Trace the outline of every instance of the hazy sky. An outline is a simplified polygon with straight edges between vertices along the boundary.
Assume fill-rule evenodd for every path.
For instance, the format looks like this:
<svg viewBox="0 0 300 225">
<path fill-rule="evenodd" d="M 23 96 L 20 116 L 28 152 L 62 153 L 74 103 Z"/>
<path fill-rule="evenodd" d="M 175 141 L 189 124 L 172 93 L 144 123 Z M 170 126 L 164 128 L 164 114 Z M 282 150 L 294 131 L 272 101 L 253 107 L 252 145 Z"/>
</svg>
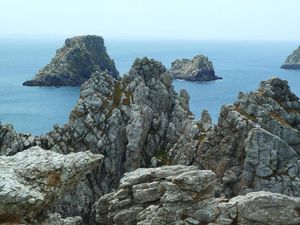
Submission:
<svg viewBox="0 0 300 225">
<path fill-rule="evenodd" d="M 111 38 L 156 38 L 179 39 L 234 39 L 251 40 L 255 39 L 274 40 L 300 40 L 300 12 L 300 0 L 174 0 L 0 0 L 0 37 L 19 36 L 69 36 L 83 34 L 97 34 Z"/>
</svg>

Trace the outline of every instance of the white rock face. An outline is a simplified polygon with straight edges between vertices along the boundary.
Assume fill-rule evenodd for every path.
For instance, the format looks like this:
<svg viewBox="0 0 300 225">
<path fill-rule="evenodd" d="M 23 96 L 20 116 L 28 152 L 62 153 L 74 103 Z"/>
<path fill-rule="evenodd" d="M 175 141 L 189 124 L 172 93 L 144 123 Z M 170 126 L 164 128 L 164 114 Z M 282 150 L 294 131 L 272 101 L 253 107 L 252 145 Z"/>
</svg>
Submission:
<svg viewBox="0 0 300 225">
<path fill-rule="evenodd" d="M 94 168 L 99 165 L 104 156 L 92 154 L 90 151 L 75 153 L 71 153 L 67 155 L 63 155 L 50 151 L 44 150 L 38 147 L 33 147 L 13 156 L 1 156 L 0 159 L 0 218 L 1 222 L 22 221 L 30 221 L 43 211 L 52 203 L 65 193 L 70 190 L 88 173 Z"/>
</svg>

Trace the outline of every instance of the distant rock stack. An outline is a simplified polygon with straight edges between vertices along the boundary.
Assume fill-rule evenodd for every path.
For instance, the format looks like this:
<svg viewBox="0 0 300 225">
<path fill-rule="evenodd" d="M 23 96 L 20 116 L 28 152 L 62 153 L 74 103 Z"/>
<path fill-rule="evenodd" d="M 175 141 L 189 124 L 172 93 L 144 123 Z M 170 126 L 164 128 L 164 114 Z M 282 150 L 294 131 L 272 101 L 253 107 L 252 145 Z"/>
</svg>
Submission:
<svg viewBox="0 0 300 225">
<path fill-rule="evenodd" d="M 191 59 L 184 59 L 180 60 L 178 59 L 173 62 L 170 71 L 169 71 L 175 79 L 182 79 L 190 81 L 210 81 L 219 79 L 223 79 L 220 77 L 216 76 L 212 62 L 205 56 L 203 55 L 198 55 Z"/>
<path fill-rule="evenodd" d="M 297 49 L 292 52 L 292 54 L 290 54 L 287 58 L 285 62 L 281 67 L 281 68 L 286 69 L 300 69 L 300 45 Z"/>
<path fill-rule="evenodd" d="M 61 49 L 57 50 L 55 57 L 51 61 L 51 62 L 38 72 L 35 77 L 31 80 L 24 82 L 23 85 L 28 86 L 79 86 L 90 78 L 93 72 L 98 71 L 107 71 L 112 77 L 117 78 L 119 74 L 115 66 L 114 62 L 109 56 L 106 51 L 103 38 L 99 36 L 91 35 L 87 35 L 85 36 L 79 36 L 67 39 L 66 39 L 65 44 Z"/>
</svg>

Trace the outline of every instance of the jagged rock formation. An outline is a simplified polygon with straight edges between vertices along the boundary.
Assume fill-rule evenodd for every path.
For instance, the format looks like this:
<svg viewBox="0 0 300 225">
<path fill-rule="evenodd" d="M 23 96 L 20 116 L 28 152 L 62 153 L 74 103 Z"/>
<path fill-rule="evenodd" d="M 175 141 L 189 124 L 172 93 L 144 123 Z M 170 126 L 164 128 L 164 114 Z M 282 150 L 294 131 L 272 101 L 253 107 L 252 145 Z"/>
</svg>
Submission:
<svg viewBox="0 0 300 225">
<path fill-rule="evenodd" d="M 261 82 L 259 89 L 248 94 L 240 93 L 237 101 L 232 105 L 226 105 L 222 107 L 218 123 L 210 133 L 206 136 L 198 147 L 194 163 L 201 165 L 201 168 L 213 170 L 216 174 L 220 187 L 219 192 L 225 193 L 226 196 L 234 196 L 254 191 L 268 191 L 286 194 L 292 196 L 300 196 L 300 103 L 298 98 L 290 91 L 287 81 L 276 78 Z"/>
<path fill-rule="evenodd" d="M 35 145 L 35 137 L 34 137 L 30 134 L 20 134 L 15 131 L 12 125 L 6 124 L 1 124 L 0 122 L 0 156 L 6 156 L 13 155 L 19 152 L 29 148 L 34 145 Z"/>
<path fill-rule="evenodd" d="M 215 75 L 215 73 L 212 62 L 205 56 L 203 55 L 198 55 L 191 59 L 184 59 L 180 60 L 178 59 L 173 62 L 172 63 L 171 67 L 170 72 L 175 79 L 182 79 L 190 81 L 209 81 L 213 80 L 222 79 L 222 78 Z"/>
<path fill-rule="evenodd" d="M 70 190 L 88 173 L 94 168 L 99 165 L 104 156 L 96 155 L 88 151 L 77 153 L 71 153 L 67 155 L 63 155 L 49 151 L 44 150 L 38 147 L 33 147 L 29 149 L 16 154 L 12 156 L 1 156 L 0 159 L 0 211 L 0 223 L 30 223 L 37 217 L 41 215 L 46 209 L 51 204 L 65 193 Z"/>
<path fill-rule="evenodd" d="M 281 67 L 281 68 L 286 69 L 300 69 L 300 45 L 298 48 L 291 53 L 292 54 L 288 56 L 285 62 Z"/>
<path fill-rule="evenodd" d="M 229 200 L 214 197 L 214 172 L 205 170 L 199 170 L 194 166 L 166 166 L 161 168 L 149 169 L 138 169 L 134 172 L 128 173 L 121 179 L 120 186 L 117 191 L 103 196 L 99 200 L 95 205 L 97 221 L 100 225 L 167 225 L 171 224 L 184 225 L 196 225 L 200 224 L 215 225 L 251 225 L 255 224 L 274 225 L 291 224 L 298 225 L 300 220 L 300 198 L 293 198 L 280 194 L 276 194 L 268 192 L 254 192 L 244 196 L 239 196 Z"/>
<path fill-rule="evenodd" d="M 93 72 L 97 70 L 102 71 L 106 71 L 113 77 L 117 78 L 119 73 L 116 68 L 113 59 L 112 61 L 106 52 L 103 38 L 95 35 L 87 35 L 85 36 L 79 36 L 67 39 L 66 39 L 65 44 L 61 49 L 57 50 L 55 57 L 51 61 L 51 62 L 38 72 L 35 77 L 31 80 L 24 82 L 23 85 L 28 86 L 79 86 L 90 78 Z"/>
<path fill-rule="evenodd" d="M 82 224 L 96 225 L 92 206 L 99 197 L 116 189 L 123 174 L 141 167 L 154 167 L 170 164 L 196 165 L 200 168 L 212 170 L 216 175 L 216 196 L 223 195 L 230 197 L 261 190 L 281 193 L 292 196 L 300 196 L 300 140 L 299 136 L 300 122 L 300 101 L 290 90 L 286 82 L 276 78 L 261 83 L 260 87 L 257 91 L 246 94 L 241 93 L 236 104 L 223 106 L 218 124 L 213 128 L 208 111 L 203 111 L 201 120 L 196 122 L 189 108 L 189 94 L 183 90 L 178 94 L 173 89 L 171 76 L 160 62 L 143 58 L 135 61 L 128 75 L 118 80 L 114 79 L 106 72 L 95 72 L 89 80 L 82 85 L 80 98 L 70 115 L 70 121 L 63 127 L 55 126 L 54 130 L 43 136 L 33 138 L 29 135 L 16 134 L 10 126 L 0 126 L 0 150 L 2 155 L 12 155 L 35 144 L 59 153 L 81 152 L 89 149 L 94 153 L 100 153 L 106 156 L 103 165 L 89 174 L 84 181 L 79 183 L 77 187 L 54 205 L 48 212 L 59 213 L 63 216 L 82 216 Z M 250 224 L 254 221 L 258 224 L 283 224 L 283 213 L 287 214 L 291 224 L 296 224 L 289 211 L 298 219 L 298 198 L 291 198 L 281 195 L 262 192 L 249 194 L 245 197 L 239 197 L 234 201 L 218 203 L 222 199 L 215 199 L 210 191 L 203 202 L 201 198 L 203 193 L 193 186 L 194 181 L 200 189 L 205 184 L 196 182 L 203 174 L 194 167 L 188 167 L 192 174 L 183 172 L 186 184 L 182 186 L 171 179 L 180 177 L 179 171 L 184 171 L 175 166 L 171 175 L 162 168 L 150 170 L 167 173 L 158 179 L 159 172 L 153 172 L 154 179 L 151 174 L 138 184 L 129 184 L 126 188 L 132 188 L 136 185 L 141 185 L 141 193 L 154 193 L 154 196 L 143 195 L 138 202 L 131 203 L 131 211 L 126 210 L 119 215 L 119 210 L 124 211 L 122 204 L 130 203 L 122 201 L 117 206 L 113 201 L 120 197 L 118 192 L 102 198 L 101 202 L 107 197 L 106 202 L 111 208 L 106 213 L 97 202 L 98 213 L 106 214 L 107 221 L 117 220 L 122 224 L 127 219 L 131 221 L 131 215 L 139 214 L 136 220 L 141 224 L 162 224 L 151 220 L 157 218 L 167 222 L 173 219 L 167 216 L 174 214 L 176 219 L 183 215 L 177 224 L 208 224 L 205 219 L 212 225 L 225 224 Z M 264 213 L 272 215 L 272 202 L 278 202 L 282 213 L 275 221 L 271 219 L 265 220 Z M 64 219 L 53 216 L 62 225 L 70 220 L 80 222 L 76 218 Z M 258 211 L 263 214 L 255 214 L 252 204 L 262 204 Z M 158 197 L 155 184 L 165 188 Z M 137 198 L 131 193 L 125 193 L 125 198 Z M 200 197 L 193 200 L 188 196 L 192 193 Z M 152 202 L 141 202 L 153 197 L 157 198 Z M 179 214 L 168 208 L 170 204 Z M 188 184 L 192 189 L 183 189 Z M 181 209 L 191 209 L 182 213 Z M 267 203 L 265 208 L 261 202 Z M 169 202 L 164 202 L 168 196 Z M 174 203 L 169 201 L 174 197 Z M 149 178 L 152 183 L 148 185 Z M 127 179 L 127 174 L 122 182 Z"/>
<path fill-rule="evenodd" d="M 207 134 L 212 128 L 212 121 L 210 115 L 207 110 L 203 110 L 201 114 L 201 119 L 198 121 L 193 121 L 188 123 L 190 124 L 186 127 L 177 141 L 172 147 L 168 153 L 168 160 L 173 164 L 190 165 L 194 164 L 197 157 L 197 150 L 204 140 Z"/>
<path fill-rule="evenodd" d="M 167 157 L 169 150 L 185 130 L 194 127 L 196 133 L 200 131 L 194 122 L 194 118 L 188 107 L 189 97 L 186 91 L 182 91 L 178 95 L 174 90 L 171 77 L 162 64 L 154 60 L 143 58 L 135 61 L 129 73 L 119 80 L 113 79 L 109 74 L 96 72 L 88 81 L 81 86 L 80 98 L 70 115 L 70 122 L 63 127 L 57 127 L 40 141 L 41 147 L 62 153 L 84 151 L 88 149 L 95 153 L 102 153 L 105 157 L 102 167 L 92 172 L 84 183 L 79 184 L 76 190 L 62 200 L 52 211 L 60 213 L 65 216 L 73 216 L 78 215 L 83 217 L 84 223 L 89 224 L 94 224 L 92 213 L 92 205 L 100 196 L 113 190 L 117 187 L 122 176 L 125 172 L 134 170 L 141 167 L 157 166 L 170 163 Z"/>
</svg>

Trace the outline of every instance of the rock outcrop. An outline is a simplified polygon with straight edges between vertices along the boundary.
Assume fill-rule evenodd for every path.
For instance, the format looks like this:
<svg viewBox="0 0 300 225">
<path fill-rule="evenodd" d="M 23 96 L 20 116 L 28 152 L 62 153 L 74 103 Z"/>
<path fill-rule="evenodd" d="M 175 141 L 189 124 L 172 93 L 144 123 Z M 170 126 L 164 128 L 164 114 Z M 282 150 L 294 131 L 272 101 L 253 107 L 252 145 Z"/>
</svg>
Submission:
<svg viewBox="0 0 300 225">
<path fill-rule="evenodd" d="M 43 136 L 34 138 L 30 135 L 18 134 L 10 126 L 0 125 L 0 155 L 11 155 L 35 145 L 58 153 L 85 152 L 88 148 L 94 153 L 99 153 L 105 156 L 102 165 L 93 171 L 70 192 L 54 204 L 46 213 L 53 213 L 44 219 L 44 223 L 65 225 L 73 223 L 95 225 L 95 207 L 97 221 L 102 224 L 206 224 L 212 225 L 235 224 L 284 224 L 285 219 L 296 225 L 299 219 L 300 175 L 300 103 L 298 97 L 290 91 L 286 81 L 275 78 L 262 82 L 258 90 L 248 94 L 240 93 L 236 103 L 222 107 L 218 124 L 213 126 L 208 112 L 204 109 L 200 121 L 196 121 L 189 109 L 189 95 L 184 89 L 178 94 L 174 91 L 171 75 L 160 62 L 146 58 L 136 60 L 129 72 L 121 79 L 115 79 L 107 72 L 94 72 L 90 79 L 81 86 L 80 98 L 71 113 L 69 122 L 62 127 L 55 126 L 54 130 Z M 143 169 L 138 168 L 157 167 L 170 164 L 184 164 L 157 168 Z M 279 209 L 279 213 L 274 215 L 274 203 Z M 9 216 L 16 215 L 12 212 L 7 214 L 9 218 L 20 218 Z M 224 197 L 233 199 L 224 201 Z M 35 217 L 28 212 L 28 217 Z"/>
<path fill-rule="evenodd" d="M 168 164 L 168 152 L 186 129 L 194 129 L 195 136 L 199 130 L 188 107 L 189 97 L 186 91 L 181 91 L 178 95 L 174 90 L 171 76 L 160 62 L 144 58 L 135 61 L 129 73 L 119 80 L 115 80 L 106 72 L 97 72 L 86 82 L 81 87 L 80 98 L 70 115 L 70 121 L 63 127 L 57 127 L 41 140 L 40 144 L 43 148 L 62 153 L 77 152 L 89 149 L 94 153 L 99 153 L 105 156 L 104 162 L 101 168 L 93 171 L 84 182 L 78 185 L 76 190 L 62 199 L 52 211 L 58 212 L 64 216 L 82 216 L 85 224 L 94 224 L 92 214 L 92 206 L 99 197 L 117 188 L 119 181 L 125 172 L 132 171 L 141 167 L 150 167 Z"/>
<path fill-rule="evenodd" d="M 276 78 L 261 82 L 259 89 L 248 94 L 240 93 L 237 101 L 232 105 L 226 105 L 222 107 L 218 123 L 211 132 L 204 137 L 202 142 L 199 146 L 193 163 L 201 166 L 201 168 L 211 170 L 215 172 L 220 188 L 219 193 L 223 193 L 227 196 L 234 196 L 247 193 L 254 191 L 268 191 L 286 194 L 292 196 L 300 196 L 300 103 L 298 98 L 290 91 L 287 81 Z"/>
<path fill-rule="evenodd" d="M 51 61 L 51 62 L 38 72 L 35 77 L 31 80 L 24 82 L 23 85 L 28 86 L 79 86 L 90 78 L 94 71 L 107 71 L 112 77 L 117 78 L 119 74 L 116 68 L 113 59 L 112 61 L 106 52 L 103 38 L 98 36 L 90 35 L 85 36 L 79 36 L 67 39 L 66 39 L 65 44 L 61 49 L 57 50 L 55 57 Z"/>
<path fill-rule="evenodd" d="M 171 67 L 170 72 L 175 79 L 182 79 L 190 81 L 210 81 L 219 79 L 223 79 L 220 77 L 216 76 L 212 62 L 205 56 L 203 55 L 198 55 L 191 59 L 184 59 L 180 60 L 178 59 L 173 62 L 172 63 Z"/>
<path fill-rule="evenodd" d="M 19 152 L 29 148 L 35 145 L 36 138 L 34 137 L 30 134 L 20 134 L 15 131 L 12 125 L 8 124 L 1 124 L 0 122 L 0 156 L 8 156 L 13 155 Z"/>
<path fill-rule="evenodd" d="M 100 225 L 167 225 L 171 224 L 184 225 L 197 225 L 201 224 L 214 225 L 251 225 L 255 224 L 274 225 L 291 224 L 298 225 L 300 220 L 300 198 L 293 198 L 280 194 L 276 194 L 268 192 L 255 192 L 242 196 L 235 197 L 230 200 L 222 198 L 214 198 L 214 188 L 215 176 L 212 171 L 200 170 L 193 166 L 166 166 L 161 168 L 149 169 L 138 169 L 134 172 L 128 173 L 121 179 L 120 186 L 117 191 L 103 196 L 96 202 L 95 206 L 97 221 Z"/>
<path fill-rule="evenodd" d="M 291 55 L 289 55 L 284 63 L 281 67 L 281 68 L 286 69 L 300 69 L 300 45 L 298 48 L 291 53 Z"/>
<path fill-rule="evenodd" d="M 11 156 L 1 156 L 0 159 L 0 211 L 0 223 L 27 223 L 31 224 L 56 200 L 68 191 L 69 191 L 88 173 L 94 168 L 99 165 L 103 158 L 103 155 L 95 155 L 88 151 L 77 153 L 71 153 L 67 155 L 63 155 L 49 151 L 44 150 L 38 147 L 33 147 Z"/>
</svg>

